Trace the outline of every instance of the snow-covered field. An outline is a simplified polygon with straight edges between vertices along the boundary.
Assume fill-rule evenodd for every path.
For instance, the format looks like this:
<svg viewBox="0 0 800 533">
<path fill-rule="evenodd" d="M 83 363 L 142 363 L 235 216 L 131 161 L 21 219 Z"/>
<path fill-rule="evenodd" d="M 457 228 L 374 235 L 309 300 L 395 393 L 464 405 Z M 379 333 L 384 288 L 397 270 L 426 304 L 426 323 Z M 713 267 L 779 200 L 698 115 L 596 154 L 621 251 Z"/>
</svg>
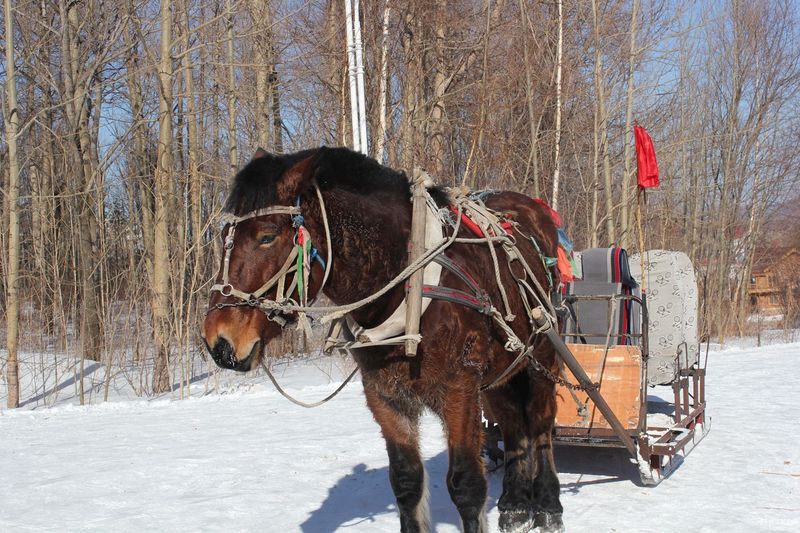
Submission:
<svg viewBox="0 0 800 533">
<path fill-rule="evenodd" d="M 44 408 L 38 400 L 17 411 L 0 410 L 0 531 L 108 531 L 116 533 L 145 531 L 394 532 L 400 529 L 389 484 L 383 440 L 364 403 L 360 383 L 351 384 L 332 403 L 307 411 L 281 398 L 263 377 L 231 378 L 226 392 L 183 400 L 119 400 L 82 407 L 73 405 L 66 386 L 56 407 Z M 800 388 L 796 374 L 800 363 L 800 343 L 753 348 L 744 345 L 710 353 L 707 384 L 711 431 L 672 476 L 653 489 L 638 485 L 638 471 L 622 451 L 578 448 L 557 448 L 566 528 L 571 532 L 800 531 Z M 437 532 L 458 531 L 458 519 L 445 485 L 447 458 L 439 422 L 431 416 L 423 420 L 423 449 L 429 475 L 432 514 Z M 318 363 L 296 363 L 283 369 L 282 380 L 291 393 L 315 400 L 334 389 L 341 364 L 321 369 Z M 502 472 L 490 473 L 489 522 L 495 528 Z"/>
</svg>

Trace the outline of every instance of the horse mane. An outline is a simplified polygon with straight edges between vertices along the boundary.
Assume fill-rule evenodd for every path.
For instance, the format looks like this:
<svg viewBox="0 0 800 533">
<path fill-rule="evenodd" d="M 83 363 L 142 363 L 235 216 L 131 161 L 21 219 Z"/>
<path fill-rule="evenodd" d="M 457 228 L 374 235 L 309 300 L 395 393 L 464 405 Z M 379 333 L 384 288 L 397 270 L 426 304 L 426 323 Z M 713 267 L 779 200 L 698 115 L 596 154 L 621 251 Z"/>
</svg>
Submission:
<svg viewBox="0 0 800 533">
<path fill-rule="evenodd" d="M 330 148 L 324 147 L 282 155 L 268 154 L 251 160 L 234 178 L 224 210 L 235 215 L 240 215 L 274 204 L 276 200 L 276 183 L 291 167 L 321 150 L 323 152 L 317 163 L 314 176 L 321 190 L 343 189 L 353 193 L 366 196 L 377 193 L 394 193 L 406 201 L 410 201 L 411 194 L 409 181 L 405 173 L 393 170 L 362 154 L 343 147 Z M 439 205 L 446 205 L 450 201 L 445 191 L 439 187 L 433 187 L 428 190 Z"/>
</svg>

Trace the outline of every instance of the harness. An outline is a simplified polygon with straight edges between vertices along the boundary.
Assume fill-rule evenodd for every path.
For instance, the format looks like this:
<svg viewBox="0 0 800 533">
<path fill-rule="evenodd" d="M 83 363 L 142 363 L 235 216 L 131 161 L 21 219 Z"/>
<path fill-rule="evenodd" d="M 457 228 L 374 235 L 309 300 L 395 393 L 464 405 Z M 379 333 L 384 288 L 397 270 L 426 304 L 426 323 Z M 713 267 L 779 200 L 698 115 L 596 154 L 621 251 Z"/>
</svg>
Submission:
<svg viewBox="0 0 800 533">
<path fill-rule="evenodd" d="M 553 374 L 532 357 L 534 346 L 530 343 L 544 327 L 557 323 L 556 312 L 550 300 L 550 291 L 554 289 L 549 270 L 553 259 L 544 256 L 535 238 L 523 234 L 517 222 L 500 216 L 486 207 L 481 196 L 487 193 L 474 193 L 469 195 L 459 195 L 448 209 L 452 214 L 440 212 L 428 194 L 428 216 L 439 220 L 438 239 L 426 239 L 426 251 L 377 292 L 359 301 L 344 305 L 313 308 L 314 312 L 325 313 L 319 320 L 322 324 L 332 322 L 324 350 L 338 349 L 347 353 L 358 348 L 401 344 L 410 339 L 421 340 L 421 335 L 406 335 L 403 325 L 398 332 L 396 325 L 390 321 L 397 315 L 405 316 L 405 302 L 380 326 L 366 330 L 360 327 L 350 315 L 352 311 L 373 302 L 404 281 L 422 267 L 427 275 L 422 290 L 424 310 L 433 298 L 465 306 L 490 317 L 506 337 L 505 350 L 518 353 L 512 364 L 490 383 L 481 386 L 481 391 L 493 387 L 508 375 L 525 359 L 529 359 L 533 367 L 546 376 Z M 208 310 L 239 306 L 247 306 L 259 309 L 271 320 L 283 327 L 288 325 L 287 314 L 298 314 L 298 329 L 303 329 L 310 337 L 310 326 L 306 314 L 312 311 L 308 298 L 311 261 L 316 260 L 324 267 L 324 276 L 319 291 L 325 286 L 333 263 L 330 233 L 324 201 L 318 185 L 313 183 L 320 204 L 328 253 L 327 261 L 312 247 L 310 235 L 305 227 L 299 197 L 295 206 L 276 206 L 255 210 L 240 216 L 224 215 L 221 220 L 228 225 L 224 243 L 224 253 L 221 283 L 214 284 L 210 291 L 238 299 L 236 303 L 219 303 Z M 229 268 L 237 224 L 252 218 L 274 215 L 290 215 L 295 229 L 295 245 L 279 270 L 257 290 L 251 293 L 235 288 L 229 280 Z M 493 304 L 488 294 L 463 267 L 442 253 L 454 243 L 486 244 L 491 255 L 496 279 L 505 313 L 501 313 Z M 509 325 L 515 319 L 500 274 L 500 265 L 494 245 L 499 243 L 505 254 L 508 268 L 520 294 L 532 332 L 524 343 Z M 547 273 L 550 286 L 545 291 L 516 245 L 515 231 L 532 242 Z M 438 282 L 442 268 L 452 273 L 465 284 L 469 291 L 440 286 Z M 542 310 L 547 326 L 537 327 L 532 315 L 533 310 Z M 323 403 L 333 397 L 341 388 L 320 403 L 306 404 L 290 397 L 278 386 L 280 393 L 299 405 L 310 407 Z M 462 222 L 475 234 L 474 238 L 457 237 Z M 445 238 L 441 232 L 442 222 L 451 228 L 451 235 Z M 352 338 L 343 338 L 342 332 L 345 323 L 352 334 Z M 276 287 L 275 299 L 266 298 L 266 293 Z M 267 366 L 261 362 L 273 383 L 277 382 Z M 515 274 L 514 265 L 522 266 L 522 275 Z M 436 277 L 434 284 L 428 281 L 431 271 Z M 298 300 L 290 298 L 296 289 Z M 345 383 L 355 375 L 355 369 Z"/>
</svg>

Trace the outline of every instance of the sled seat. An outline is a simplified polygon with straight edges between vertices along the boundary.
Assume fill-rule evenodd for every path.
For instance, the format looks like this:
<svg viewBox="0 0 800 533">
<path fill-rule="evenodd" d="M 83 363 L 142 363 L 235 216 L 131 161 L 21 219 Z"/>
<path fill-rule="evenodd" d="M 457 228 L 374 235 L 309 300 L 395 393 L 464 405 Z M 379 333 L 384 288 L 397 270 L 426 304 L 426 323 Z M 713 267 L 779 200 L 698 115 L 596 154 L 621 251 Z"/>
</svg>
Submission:
<svg viewBox="0 0 800 533">
<path fill-rule="evenodd" d="M 572 343 L 608 345 L 632 345 L 637 343 L 637 337 L 641 331 L 641 309 L 637 303 L 620 297 L 632 295 L 640 296 L 638 283 L 631 275 L 626 252 L 621 247 L 588 249 L 580 254 L 583 279 L 574 281 L 567 286 L 567 301 L 572 306 L 563 331 L 565 342 Z"/>
</svg>

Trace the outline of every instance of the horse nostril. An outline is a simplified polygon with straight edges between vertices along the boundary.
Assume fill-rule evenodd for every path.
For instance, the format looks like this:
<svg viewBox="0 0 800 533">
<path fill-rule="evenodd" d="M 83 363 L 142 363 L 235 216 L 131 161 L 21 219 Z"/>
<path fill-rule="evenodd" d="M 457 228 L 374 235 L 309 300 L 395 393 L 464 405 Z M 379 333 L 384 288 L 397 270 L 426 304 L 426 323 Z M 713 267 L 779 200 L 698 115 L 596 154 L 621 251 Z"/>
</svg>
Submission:
<svg viewBox="0 0 800 533">
<path fill-rule="evenodd" d="M 211 349 L 211 354 L 215 362 L 220 366 L 226 368 L 232 368 L 236 365 L 235 354 L 233 347 L 226 339 L 219 337 L 212 350 Z"/>
</svg>

